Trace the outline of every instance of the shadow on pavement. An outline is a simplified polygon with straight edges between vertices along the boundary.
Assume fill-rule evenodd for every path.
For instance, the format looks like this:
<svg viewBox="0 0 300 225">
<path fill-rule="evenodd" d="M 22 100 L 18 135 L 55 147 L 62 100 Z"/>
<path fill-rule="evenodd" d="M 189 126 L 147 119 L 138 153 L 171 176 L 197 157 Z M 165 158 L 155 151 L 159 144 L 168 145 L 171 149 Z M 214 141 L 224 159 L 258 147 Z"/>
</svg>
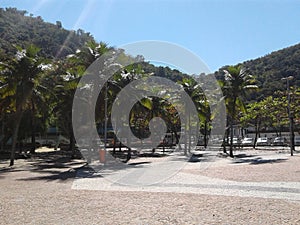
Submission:
<svg viewBox="0 0 300 225">
<path fill-rule="evenodd" d="M 151 164 L 151 160 L 147 159 L 141 162 L 115 163 L 113 158 L 105 163 L 105 164 L 94 167 L 92 165 L 88 165 L 84 160 L 71 158 L 70 152 L 66 151 L 54 151 L 50 152 L 43 152 L 37 153 L 31 158 L 25 159 L 22 165 L 18 164 L 18 161 L 16 161 L 15 167 L 2 167 L 4 161 L 1 161 L 0 174 L 0 179 L 3 179 L 13 173 L 22 172 L 33 172 L 25 175 L 27 177 L 20 177 L 19 180 L 27 180 L 66 181 L 77 177 L 88 178 L 102 177 L 102 175 L 114 173 L 114 172 L 133 168 L 143 168 L 147 167 Z M 236 155 L 232 163 L 237 164 L 241 164 L 245 163 L 255 165 L 271 163 L 280 163 L 285 161 L 288 159 L 280 158 L 276 158 L 270 159 L 248 154 L 241 153 Z M 210 157 L 208 153 L 203 152 L 199 153 L 194 153 L 190 158 L 181 156 L 175 157 L 170 157 L 169 162 L 177 161 L 193 163 L 196 162 L 209 162 L 215 159 Z M 140 158 L 147 157 L 168 157 L 165 155 L 156 153 L 154 154 L 145 154 L 140 156 Z"/>
<path fill-rule="evenodd" d="M 234 155 L 235 158 L 248 158 L 256 156 L 256 155 L 247 154 L 243 153 L 238 154 Z"/>
<path fill-rule="evenodd" d="M 31 158 L 25 159 L 20 163 L 17 159 L 13 167 L 8 167 L 8 161 L 2 161 L 0 171 L 0 178 L 2 179 L 9 175 L 13 173 L 22 172 L 32 172 L 32 173 L 24 175 L 24 177 L 16 180 L 43 180 L 52 181 L 54 180 L 65 181 L 71 178 L 75 178 L 78 170 L 82 170 L 83 172 L 82 174 L 86 176 L 91 173 L 91 168 L 88 168 L 83 160 L 78 157 L 75 160 L 68 151 L 53 151 L 49 152 L 39 152 L 34 154 Z"/>
<path fill-rule="evenodd" d="M 286 161 L 287 159 L 280 158 L 278 159 L 264 159 L 260 157 L 255 157 L 257 158 L 252 158 L 248 159 L 250 158 L 244 159 L 246 158 L 240 158 L 232 162 L 238 164 L 245 163 L 255 165 L 271 163 L 280 163 Z"/>
</svg>

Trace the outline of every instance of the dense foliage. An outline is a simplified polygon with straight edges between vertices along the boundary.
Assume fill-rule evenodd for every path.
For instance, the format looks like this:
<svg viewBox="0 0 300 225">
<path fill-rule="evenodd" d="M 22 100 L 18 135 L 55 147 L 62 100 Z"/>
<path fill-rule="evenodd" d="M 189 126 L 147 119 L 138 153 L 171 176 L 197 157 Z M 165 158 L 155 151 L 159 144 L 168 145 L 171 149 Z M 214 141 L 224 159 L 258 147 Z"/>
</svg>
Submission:
<svg viewBox="0 0 300 225">
<path fill-rule="evenodd" d="M 261 100 L 268 96 L 272 96 L 276 90 L 280 90 L 282 91 L 286 89 L 286 83 L 280 79 L 290 76 L 294 76 L 294 79 L 290 81 L 290 86 L 300 87 L 300 44 L 299 44 L 277 51 L 276 51 L 259 58 L 243 62 L 240 65 L 248 69 L 250 74 L 251 74 L 256 78 L 257 84 L 259 88 L 258 92 L 252 94 L 250 100 Z M 225 66 L 221 68 L 215 74 L 219 79 L 223 79 L 223 70 L 229 66 Z"/>
<path fill-rule="evenodd" d="M 33 44 L 41 49 L 40 54 L 46 58 L 62 58 L 74 52 L 85 43 L 94 39 L 90 34 L 83 31 L 84 30 L 71 31 L 64 29 L 60 21 L 58 21 L 54 24 L 45 22 L 40 16 L 34 17 L 31 15 L 27 16 L 27 12 L 23 10 L 21 11 L 14 8 L 10 8 L 4 9 L 0 8 L 0 54 L 10 57 L 15 53 L 14 45 L 18 45 L 25 49 L 29 44 Z"/>
</svg>

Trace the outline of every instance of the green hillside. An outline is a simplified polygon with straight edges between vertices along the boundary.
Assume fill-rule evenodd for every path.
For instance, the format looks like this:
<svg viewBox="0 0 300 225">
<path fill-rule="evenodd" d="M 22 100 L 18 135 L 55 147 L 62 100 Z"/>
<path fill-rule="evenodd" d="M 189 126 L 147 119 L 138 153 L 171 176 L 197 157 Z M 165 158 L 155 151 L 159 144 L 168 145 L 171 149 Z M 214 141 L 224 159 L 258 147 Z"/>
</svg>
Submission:
<svg viewBox="0 0 300 225">
<path fill-rule="evenodd" d="M 300 86 L 300 44 L 298 44 L 293 46 L 277 51 L 260 58 L 244 62 L 244 66 L 250 70 L 252 74 L 256 75 L 258 83 L 262 90 L 261 94 L 267 95 L 271 95 L 277 89 L 285 89 L 285 83 L 280 79 L 289 76 L 294 76 L 294 80 L 291 81 L 291 85 Z"/>
<path fill-rule="evenodd" d="M 38 16 L 34 17 L 23 10 L 19 10 L 15 8 L 8 8 L 4 9 L 0 8 L 0 58 L 11 58 L 16 52 L 16 45 L 25 48 L 30 44 L 33 44 L 42 50 L 38 53 L 43 57 L 48 59 L 59 58 L 63 58 L 70 54 L 73 54 L 76 50 L 81 48 L 84 44 L 91 41 L 95 41 L 91 34 L 80 29 L 76 31 L 70 31 L 63 28 L 61 22 L 57 21 L 56 24 L 48 23 Z M 153 72 L 159 76 L 167 77 L 174 81 L 181 80 L 184 75 L 179 70 L 173 70 L 167 67 L 156 67 L 146 62 L 142 64 L 145 72 Z"/>
<path fill-rule="evenodd" d="M 34 17 L 31 15 L 27 15 L 27 12 L 11 8 L 4 9 L 0 8 L 0 53 L 8 57 L 16 53 L 15 44 L 24 48 L 30 44 L 34 44 L 41 49 L 40 55 L 46 58 L 62 58 L 69 54 L 73 53 L 86 42 L 95 39 L 88 33 L 86 33 L 82 30 L 70 31 L 63 28 L 61 22 L 57 21 L 56 24 L 46 23 L 40 16 Z"/>
<path fill-rule="evenodd" d="M 286 90 L 286 83 L 280 79 L 290 76 L 294 76 L 294 79 L 290 81 L 290 85 L 293 86 L 300 87 L 300 44 L 298 44 L 293 46 L 285 48 L 281 50 L 275 51 L 262 57 L 241 63 L 244 67 L 248 69 L 250 73 L 256 77 L 257 83 L 259 87 L 259 91 L 253 96 L 258 100 L 262 99 L 265 97 L 273 95 L 275 91 L 280 90 Z M 223 70 L 228 66 L 224 66 L 215 73 L 218 78 L 222 80 Z"/>
</svg>

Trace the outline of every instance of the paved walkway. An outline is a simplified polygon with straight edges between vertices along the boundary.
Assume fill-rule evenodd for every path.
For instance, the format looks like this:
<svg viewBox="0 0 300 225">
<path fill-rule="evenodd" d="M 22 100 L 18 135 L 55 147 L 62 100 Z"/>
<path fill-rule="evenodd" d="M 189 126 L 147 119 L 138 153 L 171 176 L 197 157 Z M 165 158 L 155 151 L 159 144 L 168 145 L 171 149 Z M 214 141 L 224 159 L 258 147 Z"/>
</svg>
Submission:
<svg viewBox="0 0 300 225">
<path fill-rule="evenodd" d="M 300 201 L 300 182 L 243 182 L 233 181 L 204 176 L 198 173 L 202 170 L 208 170 L 212 167 L 224 166 L 229 163 L 228 159 L 216 158 L 211 155 L 204 161 L 189 163 L 182 158 L 176 157 L 165 160 L 150 163 L 146 160 L 137 163 L 132 166 L 120 168 L 116 168 L 109 163 L 94 167 L 97 172 L 86 176 L 85 171 L 79 170 L 72 186 L 73 189 L 112 191 L 125 191 L 162 192 L 187 193 L 231 196 L 282 199 L 293 201 Z M 278 159 L 278 153 L 274 154 L 268 154 L 260 156 L 259 161 Z M 280 156 L 280 160 L 284 160 L 288 158 L 287 154 Z M 255 156 L 247 157 L 247 160 L 255 160 Z M 185 171 L 194 171 L 194 173 L 189 173 Z M 237 162 L 242 159 L 235 159 Z"/>
<path fill-rule="evenodd" d="M 87 224 L 225 224 L 300 224 L 299 213 L 300 209 L 299 192 L 300 170 L 300 156 L 299 151 L 294 157 L 290 157 L 287 151 L 280 152 L 239 151 L 235 152 L 236 158 L 207 157 L 205 152 L 199 151 L 204 157 L 199 157 L 200 162 L 185 162 L 179 157 L 166 161 L 170 157 L 139 157 L 129 161 L 129 166 L 105 164 L 100 166 L 97 173 L 93 173 L 90 168 L 80 169 L 85 163 L 81 160 L 71 160 L 60 152 L 52 152 L 40 154 L 35 158 L 17 160 L 13 168 L 7 168 L 9 161 L 0 161 L 0 224 Z M 77 178 L 74 177 L 77 171 Z"/>
</svg>

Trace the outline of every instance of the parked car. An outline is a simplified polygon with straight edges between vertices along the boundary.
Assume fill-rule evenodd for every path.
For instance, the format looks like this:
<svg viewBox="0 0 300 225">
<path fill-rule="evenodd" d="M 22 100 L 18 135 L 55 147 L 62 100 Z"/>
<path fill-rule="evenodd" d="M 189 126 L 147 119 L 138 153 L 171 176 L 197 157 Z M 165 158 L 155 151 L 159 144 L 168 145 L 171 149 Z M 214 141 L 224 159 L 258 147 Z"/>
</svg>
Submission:
<svg viewBox="0 0 300 225">
<path fill-rule="evenodd" d="M 44 137 L 40 135 L 36 135 L 35 138 L 35 142 L 37 147 L 41 146 L 54 147 L 56 145 L 56 141 L 57 137 Z M 26 138 L 28 139 L 23 140 L 24 143 L 29 144 L 31 143 L 31 137 Z"/>
<path fill-rule="evenodd" d="M 17 148 L 31 149 L 33 145 L 32 145 L 31 141 L 29 142 L 23 141 L 25 140 L 17 140 L 16 145 Z M 7 149 L 7 147 L 10 148 L 11 148 L 12 144 L 12 137 L 10 137 L 4 145 Z M 35 145 L 36 148 L 41 147 L 40 143 L 36 142 Z"/>
<path fill-rule="evenodd" d="M 288 145 L 288 140 L 284 137 L 276 137 L 273 142 L 273 146 L 284 146 Z"/>
<path fill-rule="evenodd" d="M 256 145 L 259 146 L 266 146 L 271 145 L 271 139 L 266 137 L 261 137 L 257 139 Z"/>
<path fill-rule="evenodd" d="M 223 142 L 223 139 L 219 138 L 215 138 L 211 140 L 211 143 L 214 145 L 220 145 L 221 146 Z"/>
<path fill-rule="evenodd" d="M 233 140 L 233 145 L 236 146 L 240 146 L 242 143 L 241 139 L 236 137 L 234 137 Z M 230 142 L 229 143 L 230 145 Z"/>
<path fill-rule="evenodd" d="M 300 136 L 295 136 L 294 141 L 295 146 L 300 146 Z"/>
<path fill-rule="evenodd" d="M 253 138 L 245 137 L 242 141 L 241 145 L 244 146 L 253 146 L 254 142 L 254 139 Z"/>
</svg>

